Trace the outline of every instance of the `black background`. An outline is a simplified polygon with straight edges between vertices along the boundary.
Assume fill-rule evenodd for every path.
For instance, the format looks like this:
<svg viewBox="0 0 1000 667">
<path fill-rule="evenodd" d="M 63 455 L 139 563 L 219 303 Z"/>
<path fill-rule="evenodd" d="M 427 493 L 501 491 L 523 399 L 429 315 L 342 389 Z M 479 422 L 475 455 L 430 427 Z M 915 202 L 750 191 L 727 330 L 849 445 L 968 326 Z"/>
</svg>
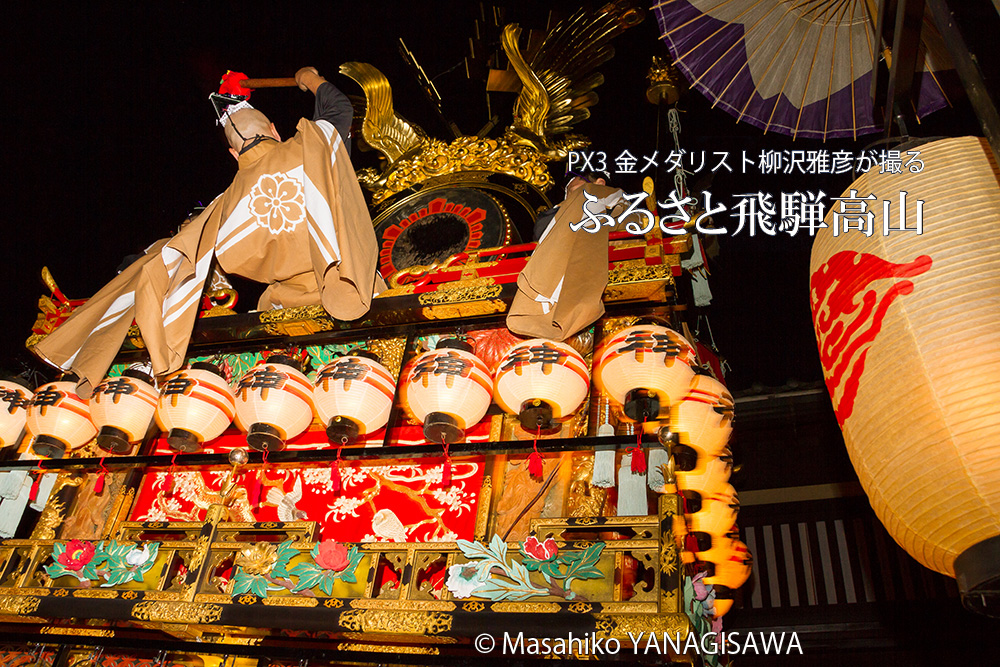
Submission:
<svg viewBox="0 0 1000 667">
<path fill-rule="evenodd" d="M 465 57 L 480 3 L 415 1 L 404 3 L 137 3 L 131 6 L 42 4 L 7 12 L 4 29 L 8 53 L 4 81 L 4 161 L 2 271 L 3 290 L 2 365 L 15 372 L 37 310 L 34 302 L 46 291 L 37 278 L 44 264 L 70 298 L 88 297 L 113 277 L 122 258 L 169 234 L 199 202 L 207 203 L 228 185 L 237 167 L 225 147 L 207 97 L 227 68 L 253 76 L 291 76 L 299 67 L 311 64 L 349 94 L 362 94 L 354 82 L 336 73 L 340 63 L 351 60 L 373 63 L 392 82 L 396 111 L 439 138 L 450 138 L 403 63 L 396 46 L 402 37 L 442 93 L 446 112 L 466 134 L 475 134 L 488 120 L 484 82 L 466 78 L 464 67 L 453 68 Z M 722 237 L 720 256 L 710 264 L 715 301 L 707 310 L 718 347 L 734 368 L 728 380 L 734 389 L 821 380 L 808 305 L 809 236 L 749 236 L 745 233 Z M 822 190 L 833 198 L 849 186 L 850 176 L 792 177 L 740 173 L 741 151 L 755 157 L 762 149 L 861 149 L 879 135 L 853 142 L 800 140 L 764 133 L 712 108 L 698 92 L 690 92 L 682 101 L 682 146 L 690 151 L 727 151 L 734 174 L 719 172 L 709 187 L 715 200 L 730 204 L 732 193 Z M 652 55 L 666 53 L 651 12 L 644 22 L 615 40 L 616 57 L 601 68 L 607 82 L 597 91 L 602 101 L 576 130 L 593 138 L 592 148 L 616 156 L 626 149 L 638 157 L 671 147 L 666 136 L 657 143 L 658 110 L 645 100 L 646 74 Z M 270 116 L 284 136 L 292 134 L 297 117 L 311 115 L 313 96 L 293 89 L 255 91 L 252 102 Z M 926 119 L 921 135 L 976 133 L 965 102 Z M 566 13 L 574 2 L 507 4 L 506 21 L 543 30 L 550 7 Z M 492 94 L 491 109 L 504 115 L 494 137 L 509 123 L 514 95 Z M 640 191 L 640 176 L 616 180 L 628 192 Z M 375 155 L 354 150 L 355 165 L 373 164 Z M 661 199 L 671 179 L 659 174 Z M 564 164 L 552 164 L 553 174 L 562 174 Z"/>
</svg>

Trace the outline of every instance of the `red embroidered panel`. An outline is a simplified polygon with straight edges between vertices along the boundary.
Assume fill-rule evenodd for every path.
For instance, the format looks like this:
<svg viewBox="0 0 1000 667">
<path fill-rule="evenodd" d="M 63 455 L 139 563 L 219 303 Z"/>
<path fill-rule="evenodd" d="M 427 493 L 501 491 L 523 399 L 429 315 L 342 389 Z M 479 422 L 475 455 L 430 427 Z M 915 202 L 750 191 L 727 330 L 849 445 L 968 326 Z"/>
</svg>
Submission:
<svg viewBox="0 0 1000 667">
<path fill-rule="evenodd" d="M 483 457 L 452 459 L 452 484 L 446 488 L 441 485 L 444 457 L 402 461 L 344 461 L 341 471 L 343 489 L 334 493 L 329 466 L 294 469 L 272 467 L 265 469 L 257 484 L 259 466 L 246 467 L 239 476 L 231 520 L 253 522 L 286 521 L 317 521 L 320 525 L 321 539 L 335 539 L 342 542 L 388 541 L 406 542 L 449 541 L 456 539 L 473 539 L 478 501 L 484 470 Z M 202 521 L 209 506 L 222 500 L 221 490 L 231 469 L 222 467 L 209 470 L 176 470 L 172 475 L 172 490 L 167 490 L 169 472 L 163 469 L 148 472 L 141 485 L 130 521 Z M 221 453 L 246 444 L 242 434 L 233 430 L 204 447 L 206 452 Z M 324 431 L 309 431 L 288 443 L 288 450 L 316 449 L 318 440 L 326 441 Z M 419 426 L 397 426 L 396 444 L 425 443 Z M 467 440 L 483 442 L 489 440 L 490 422 L 488 418 L 469 431 Z M 155 453 L 171 454 L 162 438 Z M 259 509 L 253 510 L 254 493 L 259 493 Z"/>
</svg>

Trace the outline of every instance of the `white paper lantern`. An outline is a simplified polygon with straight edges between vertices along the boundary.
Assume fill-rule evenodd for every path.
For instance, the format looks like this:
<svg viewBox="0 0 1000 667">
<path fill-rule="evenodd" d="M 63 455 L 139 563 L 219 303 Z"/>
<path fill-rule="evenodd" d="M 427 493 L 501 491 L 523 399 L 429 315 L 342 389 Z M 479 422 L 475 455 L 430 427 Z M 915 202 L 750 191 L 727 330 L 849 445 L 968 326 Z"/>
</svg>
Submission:
<svg viewBox="0 0 1000 667">
<path fill-rule="evenodd" d="M 320 422 L 327 427 L 327 433 L 331 442 L 335 444 L 350 442 L 358 437 L 378 430 L 388 422 L 395 390 L 395 382 L 391 373 L 380 362 L 359 353 L 337 359 L 321 368 L 317 374 L 313 394 L 313 400 Z"/>
<path fill-rule="evenodd" d="M 95 388 L 89 402 L 89 407 L 92 421 L 98 429 L 97 443 L 103 450 L 118 454 L 126 453 L 143 438 L 155 413 L 158 397 L 150 376 L 138 370 L 128 369 L 119 377 L 106 379 Z"/>
<path fill-rule="evenodd" d="M 0 447 L 6 447 L 17 443 L 25 427 L 28 403 L 34 395 L 28 388 L 12 381 L 0 380 Z"/>
<path fill-rule="evenodd" d="M 97 430 L 90 418 L 88 403 L 77 395 L 75 382 L 65 381 L 57 381 L 40 386 L 28 405 L 26 419 L 26 427 L 33 437 L 32 449 L 36 455 L 60 459 L 68 451 L 84 445 L 96 435 Z"/>
<path fill-rule="evenodd" d="M 286 441 L 302 433 L 313 420 L 312 387 L 305 375 L 298 368 L 298 361 L 282 355 L 273 355 L 249 370 L 239 381 L 236 388 L 236 424 L 247 436 L 247 442 L 253 448 L 260 451 L 277 451 L 283 449 Z"/>
<path fill-rule="evenodd" d="M 511 414 L 519 415 L 523 429 L 533 433 L 536 429 L 547 430 L 552 429 L 552 421 L 568 417 L 577 410 L 588 393 L 590 385 L 590 374 L 586 363 L 581 355 L 568 344 L 542 339 L 533 339 L 514 345 L 498 362 L 494 383 L 494 396 L 501 408 Z"/>
<path fill-rule="evenodd" d="M 161 428 L 168 432 L 167 442 L 173 449 L 185 452 L 196 452 L 202 444 L 220 436 L 231 423 L 235 413 L 235 398 L 231 388 L 214 365 L 202 362 L 193 364 L 191 368 L 179 371 L 168 377 L 162 386 L 156 410 L 156 419 Z"/>
<path fill-rule="evenodd" d="M 432 442 L 456 442 L 464 437 L 465 430 L 477 424 L 485 415 L 492 401 L 492 382 L 489 371 L 483 362 L 470 351 L 467 344 L 450 340 L 441 342 L 436 350 L 423 353 L 411 361 L 404 373 L 400 388 L 403 404 L 412 417 L 423 424 L 425 437 Z"/>
<path fill-rule="evenodd" d="M 669 427 L 679 443 L 693 448 L 698 451 L 699 456 L 718 456 L 724 452 L 732 430 L 734 403 L 732 396 L 722 383 L 707 375 L 695 375 L 692 380 L 689 388 L 681 401 L 671 409 Z"/>
<path fill-rule="evenodd" d="M 654 324 L 644 324 L 627 328 L 615 334 L 605 341 L 596 356 L 595 379 L 597 386 L 617 403 L 623 406 L 626 416 L 635 421 L 655 420 L 661 411 L 679 401 L 686 393 L 694 373 L 692 367 L 696 360 L 695 350 L 680 334 L 666 327 Z"/>
</svg>

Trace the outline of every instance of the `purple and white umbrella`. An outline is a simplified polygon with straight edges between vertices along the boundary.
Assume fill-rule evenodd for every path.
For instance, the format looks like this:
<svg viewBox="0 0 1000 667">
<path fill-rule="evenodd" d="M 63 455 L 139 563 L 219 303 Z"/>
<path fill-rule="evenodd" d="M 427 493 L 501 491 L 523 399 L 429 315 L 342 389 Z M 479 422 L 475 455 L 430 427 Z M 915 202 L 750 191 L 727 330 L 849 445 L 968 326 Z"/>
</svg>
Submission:
<svg viewBox="0 0 1000 667">
<path fill-rule="evenodd" d="M 852 137 L 881 130 L 874 121 L 871 94 L 872 66 L 883 50 L 875 36 L 867 0 L 664 0 L 653 6 L 663 38 L 677 66 L 696 89 L 733 116 L 767 131 L 775 131 L 796 137 L 821 138 Z M 942 41 L 929 18 L 924 19 L 914 84 L 918 93 L 915 108 L 919 118 L 950 104 L 940 81 L 940 71 L 953 68 Z"/>
</svg>

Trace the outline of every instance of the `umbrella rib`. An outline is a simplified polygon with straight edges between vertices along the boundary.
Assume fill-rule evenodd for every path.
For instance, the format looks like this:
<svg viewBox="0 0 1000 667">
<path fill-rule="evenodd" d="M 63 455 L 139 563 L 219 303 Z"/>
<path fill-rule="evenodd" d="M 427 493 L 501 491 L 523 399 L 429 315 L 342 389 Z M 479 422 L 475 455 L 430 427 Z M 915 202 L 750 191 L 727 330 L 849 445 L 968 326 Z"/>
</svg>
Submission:
<svg viewBox="0 0 1000 667">
<path fill-rule="evenodd" d="M 682 61 L 693 52 L 698 49 L 704 44 L 714 37 L 720 32 L 731 25 L 735 24 L 737 19 L 750 11 L 751 7 L 749 7 L 735 17 L 733 21 L 724 24 L 709 35 L 682 55 L 675 58 L 676 61 Z M 753 5 L 760 4 L 761 0 L 757 0 Z M 734 0 L 726 0 L 725 5 Z M 702 16 L 709 16 L 706 14 L 702 14 Z"/>
<path fill-rule="evenodd" d="M 746 47 L 746 42 L 745 38 L 746 34 L 755 29 L 778 5 L 774 5 L 764 16 L 759 19 L 752 25 L 748 27 L 744 25 L 744 34 L 739 41 L 735 42 L 695 79 L 691 84 L 696 85 L 707 75 L 712 68 L 724 59 L 729 52 L 741 43 Z M 724 89 L 716 97 L 717 100 L 721 98 L 735 79 L 735 76 Z M 755 4 L 760 5 L 762 0 L 758 0 Z M 747 62 L 751 56 L 748 53 Z M 760 48 L 759 44 L 754 53 Z M 744 68 L 741 67 L 737 74 Z"/>
<path fill-rule="evenodd" d="M 804 85 L 795 126 L 792 136 L 793 140 L 796 139 L 802 115 L 812 76 L 813 70 L 816 63 L 816 59 L 821 43 L 823 32 L 825 30 L 826 24 L 819 25 L 819 35 L 817 38 L 815 47 L 805 85 Z"/>
<path fill-rule="evenodd" d="M 700 12 L 698 15 L 679 25 L 668 31 L 661 34 L 661 38 L 666 38 L 673 34 L 673 33 L 686 27 L 690 24 L 700 19 L 707 18 L 713 18 L 706 12 Z M 666 0 L 654 6 L 653 9 L 663 6 L 670 3 L 676 2 L 678 0 Z M 715 10 L 734 0 L 724 0 L 722 3 L 712 7 L 710 11 Z"/>
<path fill-rule="evenodd" d="M 780 90 L 778 92 L 775 97 L 776 100 L 764 130 L 765 135 L 769 129 L 781 97 L 788 80 L 792 71 L 790 66 L 787 71 Z M 804 31 L 802 38 L 794 56 L 792 62 L 796 61 L 801 50 L 802 46 L 805 42 L 805 38 L 809 31 L 808 29 Z"/>
<path fill-rule="evenodd" d="M 831 54 L 831 62 L 828 86 L 828 93 L 826 97 L 826 103 L 823 134 L 823 142 L 826 140 L 829 128 L 829 123 L 830 103 L 832 95 L 833 75 L 835 69 L 836 61 L 837 41 L 835 32 L 833 43 L 833 51 Z M 835 31 L 844 26 L 843 21 L 844 15 L 850 6 L 850 3 L 843 3 L 843 7 L 840 19 L 836 26 Z M 853 88 L 853 79 L 850 84 Z M 846 27 L 850 32 L 850 26 Z"/>
<path fill-rule="evenodd" d="M 737 119 L 737 123 L 741 120 L 745 114 L 746 110 L 753 99 L 754 90 L 751 90 L 750 95 L 748 99 L 741 110 L 740 114 Z M 777 49 L 762 74 L 762 78 L 766 76 L 778 55 Z M 773 31 L 784 17 L 788 15 L 791 9 L 787 4 L 784 15 L 776 21 L 772 30 Z M 776 100 L 775 107 L 777 104 Z"/>
<path fill-rule="evenodd" d="M 749 66 L 749 62 L 761 47 L 769 36 L 774 32 L 779 22 L 773 22 L 770 29 L 761 42 L 757 46 L 752 53 L 748 54 L 745 62 L 722 90 L 716 97 L 716 102 L 713 103 L 713 108 L 718 103 L 739 76 L 741 72 Z M 775 3 L 762 18 L 758 22 L 762 21 L 766 18 L 779 6 Z M 742 42 L 746 45 L 745 40 L 746 30 Z M 756 23 L 752 28 L 756 27 Z"/>
</svg>

